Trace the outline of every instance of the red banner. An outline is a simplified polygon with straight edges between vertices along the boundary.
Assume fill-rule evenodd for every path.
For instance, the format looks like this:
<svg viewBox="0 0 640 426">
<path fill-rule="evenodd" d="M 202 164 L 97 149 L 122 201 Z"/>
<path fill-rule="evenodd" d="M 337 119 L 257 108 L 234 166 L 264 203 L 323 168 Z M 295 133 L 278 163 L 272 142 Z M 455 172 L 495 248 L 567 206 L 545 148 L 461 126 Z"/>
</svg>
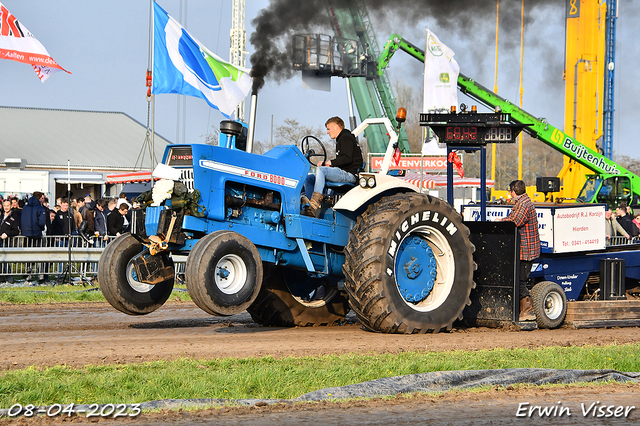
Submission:
<svg viewBox="0 0 640 426">
<path fill-rule="evenodd" d="M 391 164 L 390 169 L 413 170 L 418 171 L 422 168 L 426 171 L 441 171 L 446 170 L 447 164 L 447 156 L 439 156 L 435 157 L 431 156 L 421 158 L 420 156 L 412 157 L 408 157 L 402 156 L 399 160 L 397 165 Z M 370 166 L 372 170 L 377 170 L 381 169 L 384 156 L 371 156 L 371 162 Z"/>
</svg>

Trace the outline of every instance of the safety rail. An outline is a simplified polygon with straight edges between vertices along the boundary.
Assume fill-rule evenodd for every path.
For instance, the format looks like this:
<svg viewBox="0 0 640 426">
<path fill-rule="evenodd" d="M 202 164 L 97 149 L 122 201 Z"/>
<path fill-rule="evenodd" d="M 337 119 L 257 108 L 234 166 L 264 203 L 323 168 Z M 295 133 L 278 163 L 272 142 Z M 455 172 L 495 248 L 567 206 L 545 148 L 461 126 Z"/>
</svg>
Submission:
<svg viewBox="0 0 640 426">
<path fill-rule="evenodd" d="M 74 235 L 70 236 L 46 236 L 39 238 L 20 236 L 0 240 L 0 277 L 22 277 L 29 281 L 38 279 L 42 281 L 53 280 L 71 270 L 71 276 L 89 280 L 96 276 L 99 259 L 105 247 L 116 238 L 115 236 L 95 237 L 87 239 Z M 176 275 L 184 274 L 184 259 L 175 255 Z M 71 263 L 69 266 L 69 247 L 71 252 Z"/>
<path fill-rule="evenodd" d="M 607 238 L 607 244 L 606 242 L 607 247 L 618 246 L 622 246 L 640 244 L 640 236 L 636 237 L 628 238 L 624 236 L 614 236 Z"/>
</svg>

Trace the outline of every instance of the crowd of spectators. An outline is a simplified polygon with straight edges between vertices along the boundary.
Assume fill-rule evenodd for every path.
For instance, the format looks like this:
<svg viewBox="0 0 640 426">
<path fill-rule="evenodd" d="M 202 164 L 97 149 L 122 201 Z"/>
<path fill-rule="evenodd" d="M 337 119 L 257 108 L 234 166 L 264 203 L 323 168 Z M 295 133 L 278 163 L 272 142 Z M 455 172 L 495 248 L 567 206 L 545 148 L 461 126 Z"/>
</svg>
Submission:
<svg viewBox="0 0 640 426">
<path fill-rule="evenodd" d="M 0 195 L 0 202 L 2 206 L 2 219 L 0 223 L 0 244 L 5 246 L 5 239 L 20 235 L 26 237 L 29 241 L 29 246 L 39 246 L 43 236 L 57 236 L 80 235 L 90 238 L 102 238 L 106 240 L 108 236 L 116 236 L 128 231 L 131 220 L 131 212 L 132 205 L 124 193 L 118 198 L 93 200 L 90 194 L 80 198 L 59 198 L 55 200 L 55 204 L 51 205 L 49 199 L 41 192 L 36 191 L 29 197 L 21 199 L 16 196 L 4 198 Z"/>
<path fill-rule="evenodd" d="M 622 203 L 616 208 L 615 212 L 613 212 L 607 208 L 605 212 L 605 217 L 606 235 L 608 241 L 613 237 L 624 237 L 627 239 L 632 239 L 640 235 L 640 214 L 634 216 L 630 207 L 626 203 Z"/>
</svg>

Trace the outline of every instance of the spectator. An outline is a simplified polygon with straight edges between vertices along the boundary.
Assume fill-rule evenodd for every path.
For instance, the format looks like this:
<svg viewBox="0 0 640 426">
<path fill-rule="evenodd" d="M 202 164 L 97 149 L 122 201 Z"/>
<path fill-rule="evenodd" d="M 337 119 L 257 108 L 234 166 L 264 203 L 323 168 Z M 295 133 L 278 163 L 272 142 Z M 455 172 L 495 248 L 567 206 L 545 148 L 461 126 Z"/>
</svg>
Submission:
<svg viewBox="0 0 640 426">
<path fill-rule="evenodd" d="M 119 208 L 121 204 L 126 203 L 129 209 L 131 208 L 131 204 L 126 196 L 126 195 L 123 191 L 122 194 L 121 192 L 117 201 L 117 207 Z"/>
<path fill-rule="evenodd" d="M 2 215 L 0 222 L 0 246 L 9 246 L 10 238 L 19 235 L 19 226 L 13 210 L 11 201 L 7 200 L 2 203 L 3 210 Z"/>
<path fill-rule="evenodd" d="M 36 191 L 28 201 L 26 206 L 23 209 L 21 217 L 21 227 L 22 235 L 27 237 L 27 247 L 38 247 L 41 245 L 41 241 L 47 218 L 46 217 L 46 210 L 41 204 L 41 202 L 44 198 L 44 194 Z"/>
<path fill-rule="evenodd" d="M 98 236 L 103 236 L 107 235 L 107 200 L 103 199 L 97 200 L 96 206 L 94 224 L 94 229 Z"/>
<path fill-rule="evenodd" d="M 46 210 L 41 204 L 45 198 L 42 192 L 36 191 L 28 201 L 22 212 L 20 228 L 23 236 L 26 236 L 26 247 L 40 247 L 42 244 L 42 238 L 45 228 L 47 220 L 47 215 Z M 27 269 L 27 281 L 31 281 L 31 270 L 29 266 Z M 46 279 L 46 275 L 39 275 L 39 281 L 43 283 Z M 47 269 L 48 264 L 45 264 L 45 272 Z"/>
<path fill-rule="evenodd" d="M 83 231 L 84 235 L 89 236 L 89 237 L 94 236 L 95 230 L 95 204 L 92 200 L 88 202 L 85 202 L 81 214 L 83 219 L 82 223 L 86 223 L 85 228 Z"/>
<path fill-rule="evenodd" d="M 107 215 L 108 215 L 113 212 L 114 212 L 115 208 L 116 210 L 118 206 L 117 201 L 117 199 L 110 199 L 108 202 L 108 210 Z"/>
<path fill-rule="evenodd" d="M 17 236 L 19 232 L 18 220 L 14 216 L 15 212 L 11 208 L 12 203 L 8 200 L 2 202 L 3 209 L 0 221 L 0 247 L 12 247 L 11 241 L 12 237 Z M 11 273 L 11 264 L 7 264 L 6 268 L 6 272 Z M 13 283 L 13 276 L 9 275 L 6 282 Z"/>
<path fill-rule="evenodd" d="M 80 229 L 79 228 L 82 221 L 82 216 L 78 209 L 79 207 L 83 207 L 84 205 L 84 200 L 83 198 L 81 199 L 73 199 L 71 201 L 70 208 L 71 212 L 73 215 L 75 226 L 74 230 Z M 78 232 L 74 232 L 75 235 Z M 78 204 L 78 200 L 81 202 L 79 203 Z"/>
<path fill-rule="evenodd" d="M 640 229 L 633 223 L 631 216 L 627 214 L 627 207 L 626 203 L 621 203 L 616 210 L 618 223 L 619 223 L 629 236 L 633 237 L 637 237 L 640 233 Z"/>
<path fill-rule="evenodd" d="M 108 234 L 117 236 L 121 235 L 124 231 L 125 225 L 124 227 L 125 217 L 128 211 L 128 204 L 122 202 L 117 211 L 112 212 L 107 218 L 107 226 Z"/>
<path fill-rule="evenodd" d="M 612 212 L 607 206 L 605 213 L 605 223 L 606 237 L 608 241 L 612 237 L 623 236 L 630 240 L 630 236 L 619 223 L 616 218 L 612 216 Z"/>
<path fill-rule="evenodd" d="M 15 197 L 11 197 L 11 208 L 13 212 L 13 216 L 18 222 L 18 227 L 20 224 L 21 217 L 22 211 L 22 207 L 20 206 L 18 197 L 14 196 Z"/>
<path fill-rule="evenodd" d="M 640 231 L 640 214 L 636 215 L 633 219 L 633 221 L 639 229 Z"/>
<path fill-rule="evenodd" d="M 73 219 L 71 220 L 73 213 L 69 210 L 69 203 L 67 199 L 62 199 L 60 206 L 60 211 L 57 212 L 55 217 L 52 223 L 52 235 L 60 236 L 69 235 L 73 234 L 75 230 L 75 222 Z"/>
<path fill-rule="evenodd" d="M 46 234 L 47 236 L 51 236 L 53 235 L 52 224 L 55 219 L 57 211 L 60 209 L 56 210 L 51 209 L 49 210 L 48 211 L 48 215 L 46 227 Z"/>
<path fill-rule="evenodd" d="M 524 321 L 535 320 L 536 318 L 533 312 L 531 299 L 527 284 L 531 269 L 534 260 L 540 256 L 540 242 L 536 210 L 528 195 L 526 193 L 526 184 L 521 180 L 515 180 L 510 183 L 509 188 L 510 195 L 515 201 L 513 208 L 509 214 L 503 221 L 513 221 L 518 229 L 520 237 L 520 285 L 519 289 L 520 305 L 520 313 L 519 317 L 520 321 Z"/>
</svg>

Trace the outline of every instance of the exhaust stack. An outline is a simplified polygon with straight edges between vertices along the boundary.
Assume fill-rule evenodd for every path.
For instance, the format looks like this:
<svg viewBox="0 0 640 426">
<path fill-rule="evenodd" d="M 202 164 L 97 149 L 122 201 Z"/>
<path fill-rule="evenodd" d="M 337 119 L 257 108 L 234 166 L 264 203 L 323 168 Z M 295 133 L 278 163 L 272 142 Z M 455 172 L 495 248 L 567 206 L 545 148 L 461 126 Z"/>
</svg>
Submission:
<svg viewBox="0 0 640 426">
<path fill-rule="evenodd" d="M 246 152 L 252 152 L 253 148 L 254 137 L 255 131 L 255 124 L 257 104 L 257 94 L 254 90 L 251 95 L 250 114 L 248 126 L 248 134 L 246 148 Z"/>
</svg>

